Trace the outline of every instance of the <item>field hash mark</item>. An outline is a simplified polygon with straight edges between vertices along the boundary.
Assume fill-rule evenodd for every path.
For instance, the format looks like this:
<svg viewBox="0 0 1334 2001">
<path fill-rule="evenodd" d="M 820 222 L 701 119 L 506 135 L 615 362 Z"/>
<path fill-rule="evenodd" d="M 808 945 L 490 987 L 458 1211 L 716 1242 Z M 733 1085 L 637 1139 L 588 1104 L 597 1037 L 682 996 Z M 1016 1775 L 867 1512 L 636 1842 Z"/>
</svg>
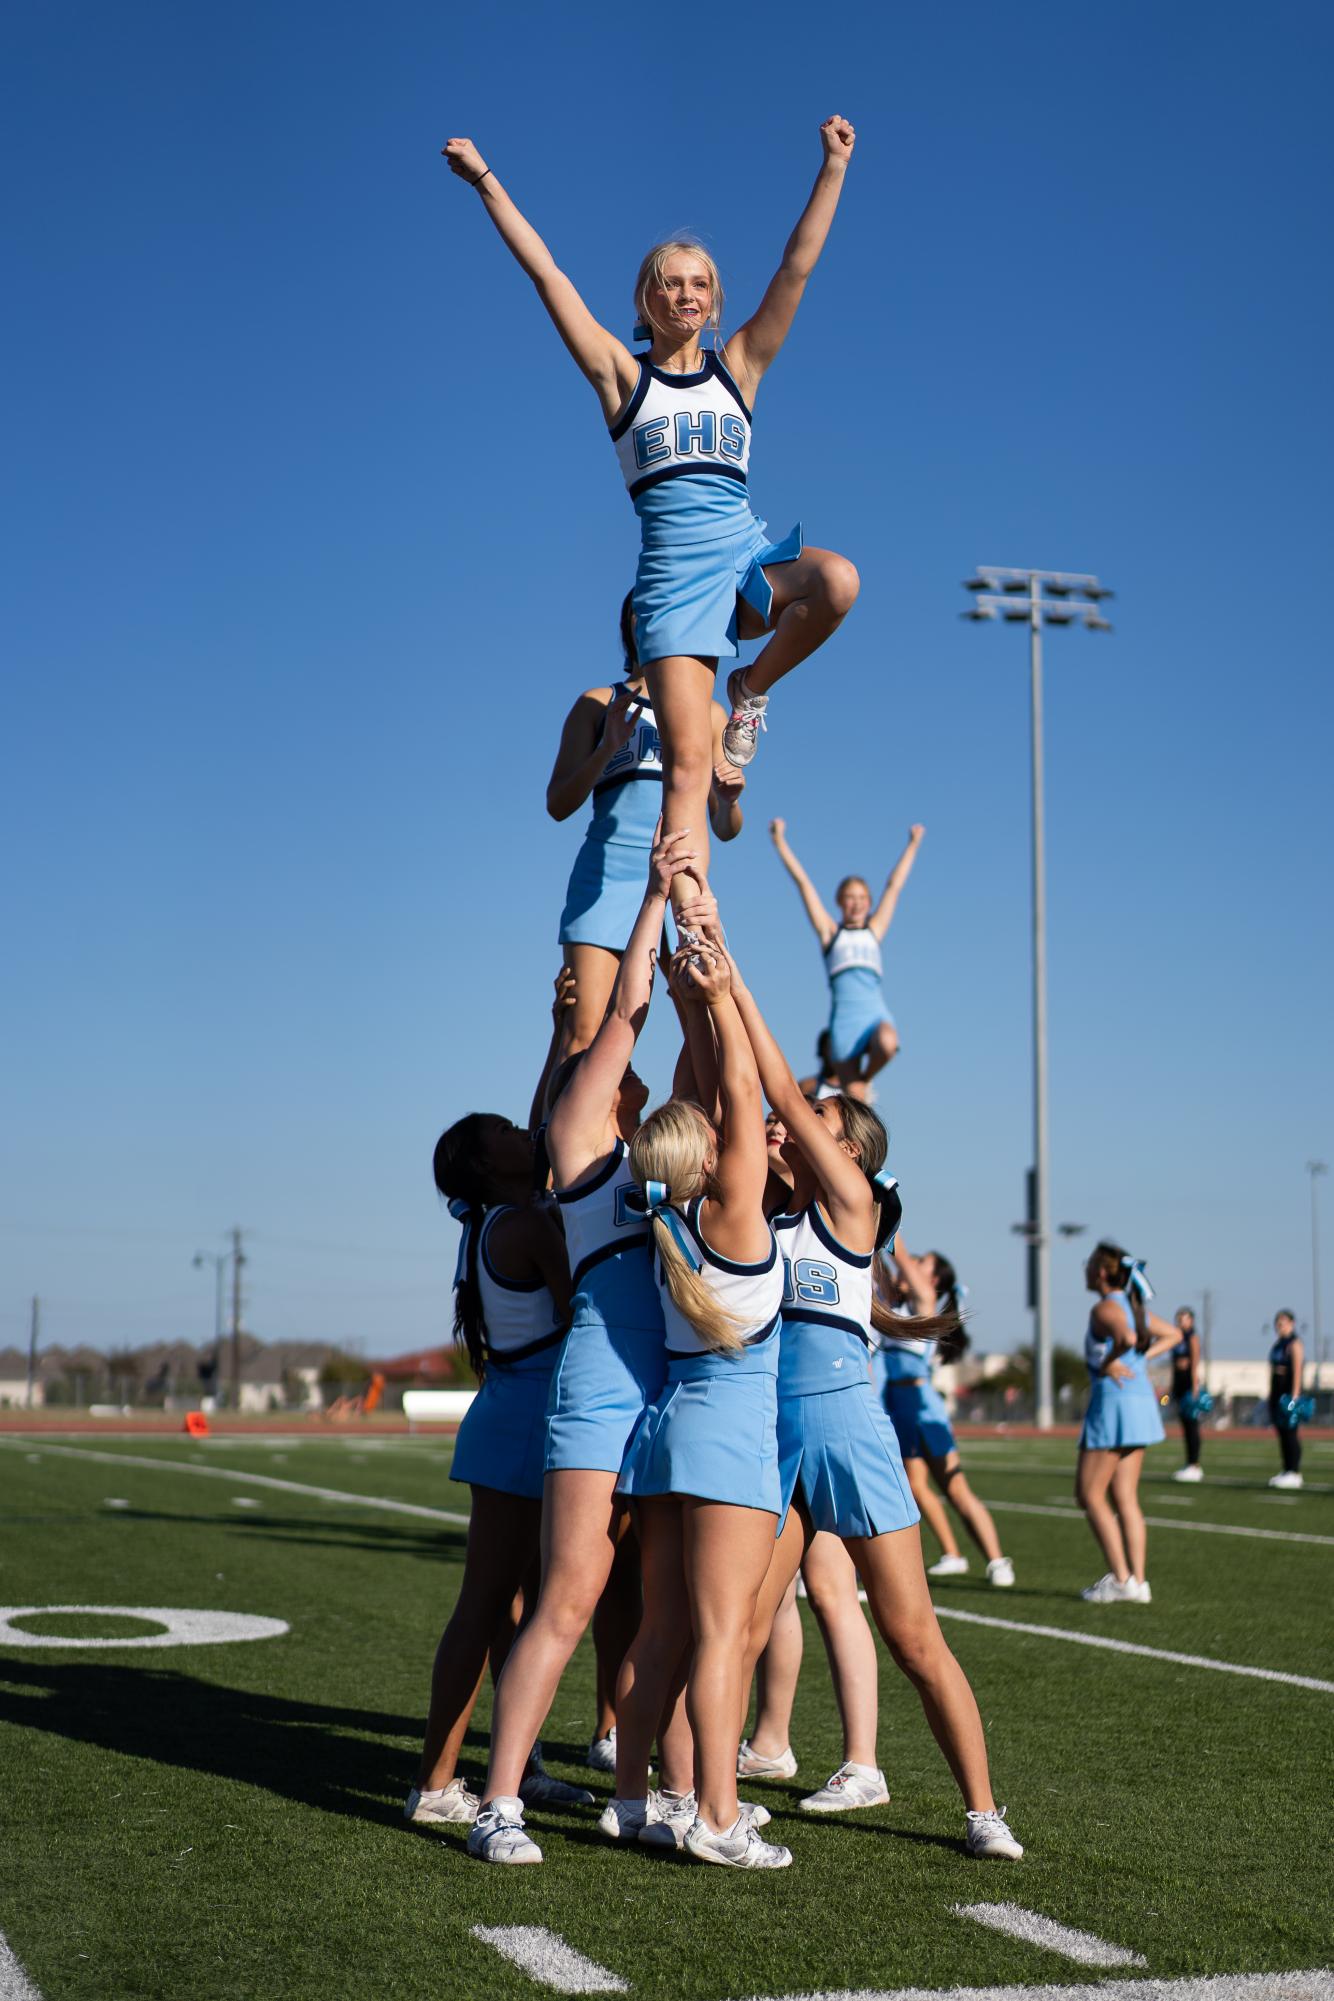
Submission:
<svg viewBox="0 0 1334 2001">
<path fill-rule="evenodd" d="M 1144 1968 L 1148 1962 L 1142 1955 L 1107 1942 L 1093 1934 L 1065 1926 L 1045 1916 L 1007 1902 L 998 1903 L 957 1904 L 952 1907 L 955 1914 L 974 1921 L 1022 1941 L 1059 1954 L 1080 1964 L 1105 1967 L 1135 1966 Z"/>
<path fill-rule="evenodd" d="M 536 1981 L 565 1993 L 626 1992 L 628 1983 L 571 1948 L 558 1934 L 543 1926 L 472 1926 L 472 1935 L 491 1946 Z"/>
</svg>

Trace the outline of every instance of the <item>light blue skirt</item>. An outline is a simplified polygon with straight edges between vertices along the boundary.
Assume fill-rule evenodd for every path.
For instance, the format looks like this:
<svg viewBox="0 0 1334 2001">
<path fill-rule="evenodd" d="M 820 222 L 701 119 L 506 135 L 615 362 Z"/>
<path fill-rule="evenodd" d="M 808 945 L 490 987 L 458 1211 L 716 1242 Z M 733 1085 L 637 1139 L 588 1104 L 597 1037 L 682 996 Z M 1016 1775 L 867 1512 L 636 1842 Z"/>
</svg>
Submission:
<svg viewBox="0 0 1334 2001">
<path fill-rule="evenodd" d="M 543 1489 L 547 1399 L 559 1349 L 555 1346 L 523 1361 L 508 1364 L 493 1361 L 457 1433 L 450 1479 L 540 1501 Z"/>
<path fill-rule="evenodd" d="M 893 1023 L 893 1018 L 886 1007 L 881 982 L 870 968 L 851 968 L 835 976 L 831 984 L 831 1012 L 828 1031 L 831 1058 L 838 1063 L 860 1060 L 881 1023 Z"/>
<path fill-rule="evenodd" d="M 610 1326 L 598 1317 L 579 1318 L 576 1302 L 576 1318 L 562 1346 L 551 1378 L 546 1413 L 545 1470 L 596 1470 L 619 1473 L 634 1428 L 666 1380 L 667 1364 L 663 1327 Z"/>
<path fill-rule="evenodd" d="M 630 1496 L 683 1495 L 766 1511 L 777 1516 L 781 1513 L 777 1431 L 777 1368 L 779 1337 L 776 1331 L 765 1340 L 736 1354 L 711 1353 L 671 1358 L 664 1388 L 642 1417 L 625 1458 L 617 1490 Z"/>
<path fill-rule="evenodd" d="M 882 1401 L 894 1428 L 903 1458 L 920 1457 L 942 1460 L 957 1448 L 945 1403 L 939 1392 L 929 1383 L 897 1383 L 886 1380 L 882 1392 Z"/>
<path fill-rule="evenodd" d="M 1081 1449 L 1106 1450 L 1145 1447 L 1163 1442 L 1165 1434 L 1157 1399 L 1149 1386 L 1136 1381 L 1123 1385 L 1108 1377 L 1097 1377 L 1092 1386 L 1080 1441 Z"/>
<path fill-rule="evenodd" d="M 799 1487 L 814 1527 L 844 1537 L 870 1537 L 908 1527 L 920 1520 L 892 1425 L 880 1407 L 870 1383 L 858 1381 L 847 1388 L 781 1399 L 778 1418 L 780 1473 L 783 1515 Z"/>
<path fill-rule="evenodd" d="M 623 952 L 639 913 L 645 890 L 650 845 L 585 838 L 576 858 L 569 880 L 560 926 L 559 942 L 588 944 L 619 953 Z"/>
<path fill-rule="evenodd" d="M 676 538 L 680 530 L 658 538 L 645 523 L 645 546 L 641 549 L 634 591 L 637 657 L 645 664 L 674 654 L 718 659 L 737 655 L 737 600 L 748 602 L 767 624 L 772 612 L 772 592 L 763 567 L 797 560 L 804 548 L 800 523 L 779 544 L 768 541 L 764 524 L 747 511 L 739 512 L 736 531 L 711 540 L 685 541 Z"/>
</svg>

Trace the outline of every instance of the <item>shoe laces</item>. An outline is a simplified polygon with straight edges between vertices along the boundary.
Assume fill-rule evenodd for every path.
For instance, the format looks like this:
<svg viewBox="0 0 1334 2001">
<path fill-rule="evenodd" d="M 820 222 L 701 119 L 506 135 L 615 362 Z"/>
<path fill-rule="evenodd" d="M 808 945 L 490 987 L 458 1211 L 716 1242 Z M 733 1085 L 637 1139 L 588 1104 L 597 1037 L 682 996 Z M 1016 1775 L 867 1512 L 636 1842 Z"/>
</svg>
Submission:
<svg viewBox="0 0 1334 2001">
<path fill-rule="evenodd" d="M 763 710 L 757 709 L 734 709 L 728 726 L 734 730 L 744 731 L 753 736 L 760 732 L 767 733 L 767 723 Z"/>
</svg>

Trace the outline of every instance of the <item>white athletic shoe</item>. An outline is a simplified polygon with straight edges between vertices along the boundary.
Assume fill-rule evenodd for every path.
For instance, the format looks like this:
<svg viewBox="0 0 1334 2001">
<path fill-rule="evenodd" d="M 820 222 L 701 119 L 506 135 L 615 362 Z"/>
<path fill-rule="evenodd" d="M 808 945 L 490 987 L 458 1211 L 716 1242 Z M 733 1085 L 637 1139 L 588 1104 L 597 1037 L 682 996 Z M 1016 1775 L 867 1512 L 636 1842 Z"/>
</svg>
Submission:
<svg viewBox="0 0 1334 2001">
<path fill-rule="evenodd" d="M 986 1569 L 986 1576 L 989 1584 L 997 1588 L 1012 1588 L 1015 1582 L 1015 1574 L 1012 1560 L 1004 1555 L 988 1562 Z"/>
<path fill-rule="evenodd" d="M 763 1842 L 752 1819 L 743 1810 L 732 1828 L 724 1833 L 714 1833 L 697 1817 L 685 1835 L 684 1846 L 688 1852 L 702 1861 L 743 1869 L 773 1869 L 787 1867 L 793 1858 L 786 1847 Z"/>
<path fill-rule="evenodd" d="M 534 1748 L 519 1789 L 519 1797 L 525 1806 L 590 1806 L 596 1803 L 596 1796 L 589 1790 L 571 1785 L 556 1778 L 545 1770 L 540 1741 Z"/>
<path fill-rule="evenodd" d="M 586 1761 L 587 1765 L 596 1771 L 607 1773 L 615 1773 L 616 1729 L 614 1724 L 606 1736 L 591 1740 Z"/>
<path fill-rule="evenodd" d="M 522 1801 L 513 1797 L 498 1796 L 480 1808 L 467 1840 L 468 1854 L 488 1862 L 506 1864 L 532 1864 L 542 1862 L 542 1851 L 524 1830 Z"/>
<path fill-rule="evenodd" d="M 616 1842 L 630 1842 L 639 1839 L 648 1821 L 650 1804 L 647 1799 L 625 1799 L 613 1797 L 602 1812 L 597 1823 L 598 1831 Z"/>
<path fill-rule="evenodd" d="M 821 1813 L 871 1807 L 887 1803 L 890 1798 L 883 1771 L 846 1761 L 830 1778 L 823 1787 L 798 1802 L 803 1810 Z"/>
<path fill-rule="evenodd" d="M 1124 1588 L 1126 1602 L 1147 1605 L 1152 1603 L 1152 1593 L 1148 1581 L 1131 1577 Z"/>
<path fill-rule="evenodd" d="M 978 1858 L 999 1858 L 1017 1860 L 1023 1856 L 1024 1850 L 1007 1825 L 1005 1817 L 1006 1808 L 989 1811 L 968 1811 L 967 1816 L 967 1849 L 970 1856 Z"/>
<path fill-rule="evenodd" d="M 927 1575 L 931 1577 L 946 1577 L 964 1575 L 969 1571 L 969 1560 L 962 1555 L 952 1555 L 944 1554 L 935 1563 L 927 1567 Z"/>
<path fill-rule="evenodd" d="M 415 1787 L 410 1791 L 404 1810 L 405 1819 L 417 1826 L 433 1826 L 450 1823 L 457 1824 L 475 1822 L 479 1803 L 477 1795 L 471 1792 L 461 1778 L 455 1778 L 444 1789 L 424 1790 Z"/>
<path fill-rule="evenodd" d="M 681 1848 L 690 1829 L 697 1817 L 697 1799 L 693 1790 L 683 1794 L 675 1794 L 662 1790 L 649 1794 L 647 1822 L 637 1837 L 641 1843 L 652 1846 Z M 740 1801 L 741 1813 L 757 1827 L 767 1825 L 772 1817 L 768 1809 L 759 1804 Z"/>
<path fill-rule="evenodd" d="M 1173 1480 L 1178 1483 L 1198 1483 L 1204 1479 L 1202 1466 L 1197 1463 L 1183 1466 L 1172 1476 Z"/>
<path fill-rule="evenodd" d="M 769 697 L 751 694 L 744 686 L 744 669 L 737 668 L 728 676 L 727 695 L 731 710 L 730 718 L 723 732 L 722 742 L 725 759 L 736 767 L 743 767 L 751 762 L 756 752 L 758 733 L 768 730 L 765 717 Z"/>
<path fill-rule="evenodd" d="M 789 1745 L 777 1758 L 769 1758 L 754 1751 L 748 1740 L 743 1739 L 739 1745 L 737 1761 L 737 1777 L 790 1778 L 796 1774 L 798 1767 L 796 1758 Z"/>
<path fill-rule="evenodd" d="M 1303 1475 L 1298 1471 L 1289 1472 L 1285 1471 L 1274 1476 L 1267 1482 L 1270 1489 L 1289 1490 L 1300 1490 L 1303 1485 Z"/>
<path fill-rule="evenodd" d="M 1127 1580 L 1125 1584 L 1119 1583 L 1112 1573 L 1107 1573 L 1094 1584 L 1081 1590 L 1080 1596 L 1085 1602 L 1102 1605 L 1137 1601 L 1137 1591 L 1132 1580 Z"/>
</svg>

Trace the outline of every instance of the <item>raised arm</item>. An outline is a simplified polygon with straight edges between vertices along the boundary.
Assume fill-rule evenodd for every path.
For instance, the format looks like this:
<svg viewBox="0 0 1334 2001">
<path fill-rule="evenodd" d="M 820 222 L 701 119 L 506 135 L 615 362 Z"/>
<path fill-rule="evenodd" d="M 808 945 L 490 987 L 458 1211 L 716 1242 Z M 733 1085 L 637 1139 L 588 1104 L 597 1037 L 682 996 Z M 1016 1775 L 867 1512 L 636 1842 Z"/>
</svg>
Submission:
<svg viewBox="0 0 1334 2001">
<path fill-rule="evenodd" d="M 936 1309 L 936 1291 L 934 1283 L 927 1271 L 924 1258 L 915 1257 L 907 1249 L 900 1233 L 895 1240 L 893 1251 L 893 1261 L 912 1295 L 915 1312 L 919 1317 L 932 1317 Z"/>
<path fill-rule="evenodd" d="M 469 138 L 451 138 L 442 151 L 453 173 L 474 187 L 504 243 L 533 283 L 542 302 L 573 358 L 598 395 L 609 423 L 615 418 L 638 377 L 637 365 L 629 350 L 595 319 L 568 277 L 560 270 L 545 242 L 516 206 Z"/>
<path fill-rule="evenodd" d="M 835 114 L 820 127 L 824 158 L 810 196 L 784 250 L 782 260 L 756 312 L 726 343 L 726 361 L 748 401 L 788 335 L 807 283 L 822 252 L 842 190 L 844 177 L 856 138 L 852 124 Z"/>
<path fill-rule="evenodd" d="M 705 1203 L 705 1232 L 711 1246 L 725 1256 L 748 1262 L 763 1257 L 769 1234 L 762 1206 L 768 1178 L 767 1148 L 759 1077 L 749 1039 L 730 991 L 730 970 L 724 954 L 704 946 L 690 956 L 683 978 L 697 999 L 686 1005 L 704 1004 L 709 1010 L 717 1049 L 720 1109 L 718 1161 L 714 1179 L 716 1194 Z"/>
<path fill-rule="evenodd" d="M 669 970 L 669 987 L 682 1029 L 683 1044 L 673 1081 L 672 1096 L 685 1098 L 698 1104 L 713 1124 L 720 1124 L 723 1115 L 719 1091 L 719 1068 L 717 1046 L 710 1009 L 697 1000 L 697 990 L 689 972 L 694 950 L 683 946 L 672 957 Z"/>
<path fill-rule="evenodd" d="M 546 794 L 548 816 L 559 822 L 569 817 L 587 800 L 611 758 L 630 740 L 641 704 L 623 688 L 614 692 L 609 686 L 585 691 L 576 701 L 566 718 Z"/>
<path fill-rule="evenodd" d="M 542 1123 L 546 1108 L 546 1095 L 552 1073 L 555 1067 L 565 1018 L 576 1003 L 575 975 L 569 965 L 562 965 L 555 982 L 555 994 L 552 1007 L 553 1029 L 543 1067 L 536 1085 L 529 1115 L 529 1128 L 534 1131 Z"/>
<path fill-rule="evenodd" d="M 906 846 L 891 872 L 884 890 L 868 925 L 877 938 L 883 940 L 894 915 L 898 899 L 912 869 L 926 827 L 920 824 L 915 824 L 910 828 Z"/>
<path fill-rule="evenodd" d="M 819 939 L 822 949 L 827 949 L 839 928 L 823 905 L 809 877 L 786 840 L 786 820 L 775 818 L 770 824 L 770 834 L 781 861 L 797 887 L 809 920 Z"/>
</svg>

